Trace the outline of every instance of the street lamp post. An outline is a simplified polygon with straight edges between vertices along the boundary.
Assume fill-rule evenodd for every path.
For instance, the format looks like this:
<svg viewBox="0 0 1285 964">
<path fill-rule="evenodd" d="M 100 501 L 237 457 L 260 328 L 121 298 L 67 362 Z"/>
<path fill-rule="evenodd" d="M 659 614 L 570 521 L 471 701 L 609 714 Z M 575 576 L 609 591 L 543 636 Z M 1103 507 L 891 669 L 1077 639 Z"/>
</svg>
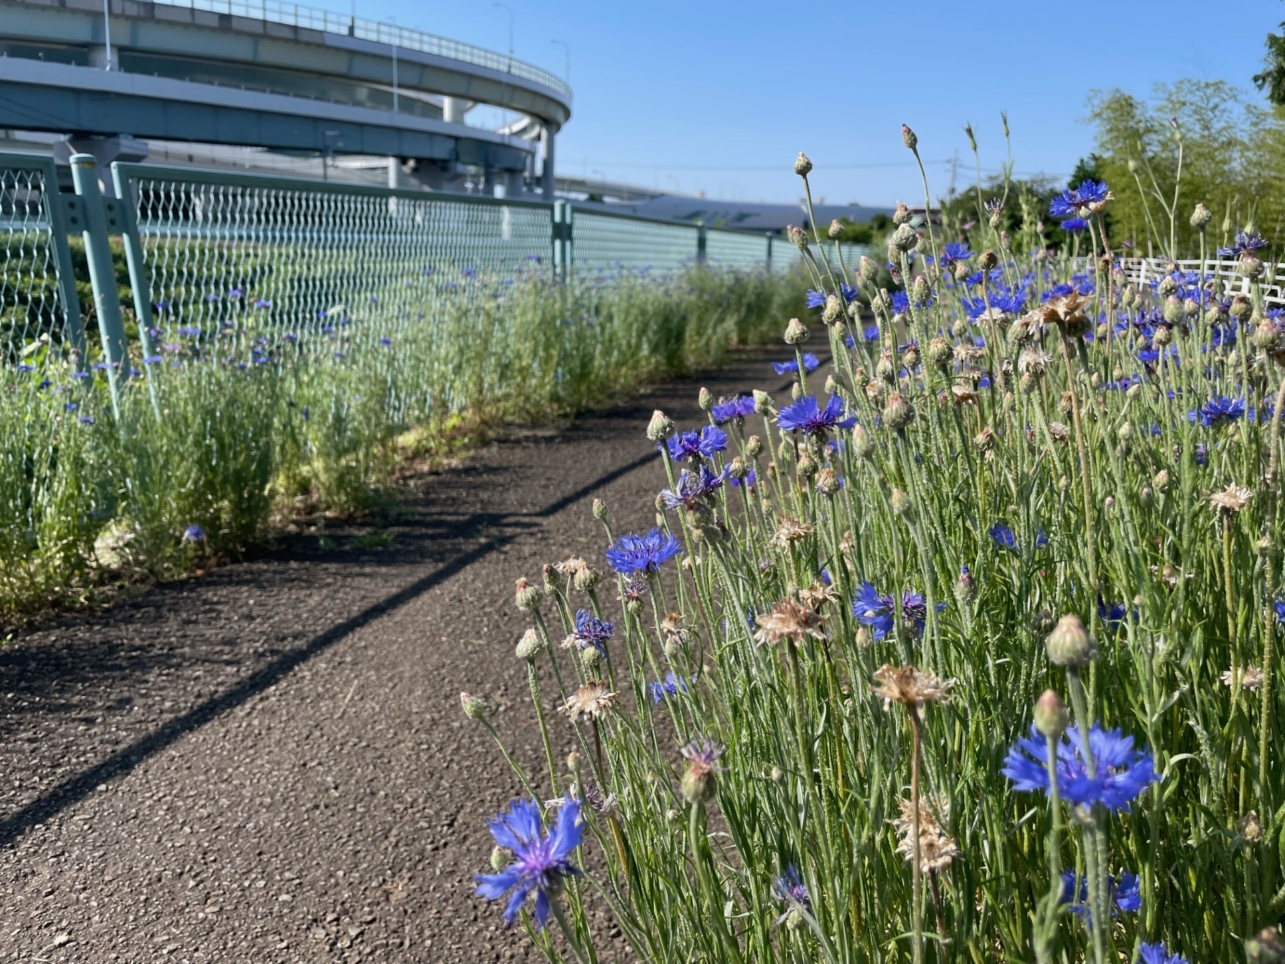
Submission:
<svg viewBox="0 0 1285 964">
<path fill-rule="evenodd" d="M 570 63 L 570 54 L 569 45 L 565 42 L 556 39 L 550 40 L 551 44 L 562 46 L 565 56 L 564 75 L 564 79 L 569 87 Z"/>
</svg>

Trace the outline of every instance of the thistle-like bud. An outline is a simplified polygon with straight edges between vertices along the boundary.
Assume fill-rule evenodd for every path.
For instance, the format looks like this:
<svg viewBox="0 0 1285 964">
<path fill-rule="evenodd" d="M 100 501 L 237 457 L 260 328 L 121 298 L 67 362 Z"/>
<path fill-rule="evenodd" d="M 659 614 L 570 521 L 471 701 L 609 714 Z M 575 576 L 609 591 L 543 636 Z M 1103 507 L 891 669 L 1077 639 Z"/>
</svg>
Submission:
<svg viewBox="0 0 1285 964">
<path fill-rule="evenodd" d="M 1282 964 L 1285 960 L 1285 941 L 1277 927 L 1268 927 L 1245 941 L 1245 950 L 1246 960 L 1251 964 Z"/>
<path fill-rule="evenodd" d="M 882 413 L 883 422 L 896 431 L 902 431 L 912 423 L 915 417 L 915 411 L 912 405 L 898 392 L 894 392 L 889 395 Z"/>
<path fill-rule="evenodd" d="M 1172 328 L 1163 325 L 1157 327 L 1153 335 L 1153 343 L 1159 347 L 1164 347 L 1168 345 L 1172 342 Z"/>
<path fill-rule="evenodd" d="M 763 441 L 756 435 L 751 435 L 746 443 L 746 454 L 752 459 L 757 460 L 763 451 Z"/>
<path fill-rule="evenodd" d="M 1034 709 L 1034 724 L 1039 733 L 1058 741 L 1066 731 L 1070 722 L 1068 710 L 1058 694 L 1051 689 L 1045 691 L 1037 702 Z"/>
<path fill-rule="evenodd" d="M 1258 325 L 1253 337 L 1253 342 L 1259 349 L 1270 353 L 1278 349 L 1280 342 L 1280 332 L 1272 320 L 1265 319 Z"/>
<path fill-rule="evenodd" d="M 881 353 L 875 368 L 875 377 L 890 384 L 896 381 L 896 369 L 891 352 L 884 350 Z"/>
<path fill-rule="evenodd" d="M 962 339 L 968 336 L 970 332 L 969 322 L 963 318 L 957 318 L 952 324 L 951 331 L 953 336 L 959 339 Z"/>
<path fill-rule="evenodd" d="M 1168 470 L 1162 469 L 1153 477 L 1153 485 L 1156 490 L 1162 492 L 1168 487 L 1170 480 L 1170 476 Z"/>
<path fill-rule="evenodd" d="M 870 284 L 874 282 L 878 276 L 878 263 L 873 259 L 863 254 L 860 258 L 857 271 L 858 280 L 863 283 Z"/>
<path fill-rule="evenodd" d="M 967 566 L 963 566 L 955 586 L 955 595 L 960 604 L 966 606 L 974 599 L 976 587 L 971 572 Z"/>
<path fill-rule="evenodd" d="M 871 309 L 877 312 L 881 311 L 886 312 L 890 311 L 891 307 L 891 297 L 886 288 L 881 288 L 871 299 Z"/>
<path fill-rule="evenodd" d="M 830 224 L 828 230 L 828 236 L 832 239 L 837 240 L 843 237 L 846 232 L 846 228 L 839 219 L 833 219 Z"/>
<path fill-rule="evenodd" d="M 903 517 L 909 515 L 912 511 L 914 507 L 912 497 L 902 489 L 898 488 L 894 488 L 890 496 L 890 506 L 895 515 Z"/>
<path fill-rule="evenodd" d="M 817 478 L 816 485 L 816 491 L 820 494 L 827 497 L 834 496 L 840 490 L 840 482 L 836 472 L 833 468 L 828 467 L 821 470 Z"/>
<path fill-rule="evenodd" d="M 1263 262 L 1258 258 L 1252 255 L 1247 254 L 1242 256 L 1238 264 L 1238 270 L 1241 275 L 1251 280 L 1261 278 L 1265 272 L 1265 267 Z"/>
<path fill-rule="evenodd" d="M 1097 645 L 1088 633 L 1079 617 L 1073 614 L 1063 615 L 1046 640 L 1046 648 L 1050 661 L 1056 665 L 1071 668 L 1076 668 L 1086 665 L 1097 656 Z"/>
<path fill-rule="evenodd" d="M 716 791 L 716 775 L 712 772 L 699 767 L 689 766 L 681 779 L 680 788 L 684 801 L 688 803 L 702 803 L 711 799 Z"/>
<path fill-rule="evenodd" d="M 784 340 L 786 344 L 793 345 L 797 345 L 805 342 L 809 335 L 809 331 L 801 322 L 798 318 L 791 318 L 787 325 L 784 334 Z M 835 296 L 832 295 L 829 297 L 834 300 Z"/>
<path fill-rule="evenodd" d="M 1160 296 L 1167 297 L 1174 294 L 1178 288 L 1177 281 L 1171 276 L 1167 275 L 1157 283 L 1157 291 Z"/>
<path fill-rule="evenodd" d="M 675 427 L 674 422 L 670 419 L 660 410 L 655 410 L 646 430 L 646 435 L 649 440 L 659 443 L 673 434 Z"/>
<path fill-rule="evenodd" d="M 917 150 L 918 139 L 916 135 L 910 127 L 903 123 L 901 127 L 903 142 L 907 148 L 913 151 Z"/>
<path fill-rule="evenodd" d="M 918 366 L 921 360 L 920 354 L 917 345 L 912 344 L 907 347 L 903 355 L 904 366 L 913 372 Z"/>
<path fill-rule="evenodd" d="M 730 478 L 737 479 L 744 479 L 748 474 L 748 468 L 743 457 L 736 456 L 729 461 L 727 468 L 727 473 Z"/>
<path fill-rule="evenodd" d="M 596 588 L 601 578 L 601 572 L 590 566 L 586 565 L 577 569 L 572 578 L 572 584 L 576 590 L 587 593 Z"/>
<path fill-rule="evenodd" d="M 566 761 L 568 771 L 574 776 L 579 776 L 581 768 L 581 758 L 578 752 L 574 750 L 569 752 Z"/>
<path fill-rule="evenodd" d="M 776 408 L 770 396 L 766 392 L 756 389 L 752 393 L 754 404 L 755 412 L 759 414 L 772 415 L 776 413 Z"/>
<path fill-rule="evenodd" d="M 996 267 L 998 263 L 998 258 L 993 250 L 987 249 L 979 256 L 978 264 L 982 271 L 989 271 Z"/>
<path fill-rule="evenodd" d="M 1117 429 L 1117 437 L 1122 442 L 1127 442 L 1133 436 L 1133 428 L 1130 422 L 1125 421 Z"/>
<path fill-rule="evenodd" d="M 609 516 L 607 505 L 600 499 L 594 498 L 592 505 L 592 513 L 595 519 L 605 524 L 608 522 Z"/>
<path fill-rule="evenodd" d="M 958 282 L 964 281 L 972 271 L 970 267 L 965 261 L 957 261 L 954 265 L 952 271 L 954 279 Z"/>
<path fill-rule="evenodd" d="M 793 225 L 788 225 L 786 229 L 787 238 L 792 243 L 802 250 L 808 248 L 808 241 L 806 233 L 798 227 Z"/>
<path fill-rule="evenodd" d="M 930 368 L 943 374 L 950 371 L 953 355 L 953 350 L 950 344 L 945 338 L 939 336 L 933 338 L 929 343 L 926 353 L 927 364 Z"/>
<path fill-rule="evenodd" d="M 556 567 L 550 564 L 545 564 L 542 568 L 542 576 L 544 588 L 546 593 L 551 595 L 560 592 L 565 586 L 565 580 Z"/>
<path fill-rule="evenodd" d="M 803 398 L 804 393 L 803 386 L 796 380 L 791 387 L 791 396 L 794 401 L 798 401 Z"/>
<path fill-rule="evenodd" d="M 873 453 L 875 444 L 874 440 L 863 426 L 859 424 L 853 428 L 852 437 L 853 451 L 861 459 L 869 458 Z"/>
<path fill-rule="evenodd" d="M 1176 296 L 1171 294 L 1166 298 L 1163 310 L 1163 318 L 1171 324 L 1179 324 L 1183 322 L 1185 318 L 1185 313 L 1182 302 Z"/>
<path fill-rule="evenodd" d="M 805 450 L 801 454 L 798 460 L 796 471 L 797 475 L 802 479 L 811 479 L 817 472 L 819 468 L 817 463 L 810 453 Z"/>
<path fill-rule="evenodd" d="M 784 463 L 788 463 L 792 460 L 795 453 L 794 445 L 790 439 L 785 439 L 780 444 L 777 451 L 777 461 Z"/>
<path fill-rule="evenodd" d="M 989 226 L 993 229 L 999 229 L 1003 222 L 1002 211 L 1002 207 L 997 207 L 991 210 L 988 220 Z"/>
<path fill-rule="evenodd" d="M 534 611 L 539 609 L 542 592 L 538 587 L 531 585 L 525 577 L 519 577 L 515 584 L 515 601 L 518 608 L 524 611 Z"/>
<path fill-rule="evenodd" d="M 1189 318 L 1194 318 L 1200 313 L 1200 305 L 1194 298 L 1188 297 L 1183 300 L 1183 306 L 1184 314 Z"/>
<path fill-rule="evenodd" d="M 827 394 L 838 394 L 842 391 L 842 387 L 832 374 L 828 374 L 824 384 L 824 389 Z"/>
<path fill-rule="evenodd" d="M 921 274 L 915 280 L 912 285 L 911 296 L 913 301 L 917 304 L 923 304 L 927 302 L 930 296 L 931 290 L 927 278 Z"/>
<path fill-rule="evenodd" d="M 831 325 L 835 324 L 843 319 L 845 312 L 844 303 L 837 294 L 830 294 L 827 298 L 822 313 L 822 319 L 824 324 Z"/>
<path fill-rule="evenodd" d="M 460 697 L 461 706 L 466 716 L 471 719 L 480 720 L 484 718 L 485 714 L 485 704 L 483 700 L 466 692 L 461 692 Z"/>
<path fill-rule="evenodd" d="M 702 411 L 708 412 L 713 406 L 714 402 L 714 398 L 711 392 L 706 387 L 701 387 L 698 394 L 698 405 Z"/>
<path fill-rule="evenodd" d="M 517 658 L 529 661 L 533 661 L 544 648 L 544 639 L 532 628 L 528 628 L 520 639 L 515 650 Z"/>
<path fill-rule="evenodd" d="M 897 227 L 890 237 L 890 246 L 900 252 L 908 252 L 917 246 L 919 239 L 918 233 L 906 222 Z"/>
<path fill-rule="evenodd" d="M 1243 294 L 1238 294 L 1233 297 L 1229 310 L 1231 316 L 1239 320 L 1244 320 L 1250 317 L 1253 311 L 1253 304 L 1249 297 Z"/>
<path fill-rule="evenodd" d="M 1203 232 L 1208 224 L 1213 220 L 1213 213 L 1202 203 L 1197 203 L 1190 218 L 1190 223 L 1192 227 Z"/>
<path fill-rule="evenodd" d="M 794 172 L 801 177 L 806 177 L 814 167 L 809 158 L 801 151 L 794 162 Z"/>
<path fill-rule="evenodd" d="M 903 202 L 899 201 L 894 211 L 892 218 L 893 224 L 899 226 L 908 223 L 911 219 L 912 215 L 907 205 Z"/>
<path fill-rule="evenodd" d="M 508 865 L 512 856 L 512 852 L 506 848 L 497 845 L 493 848 L 490 859 L 490 863 L 493 870 L 498 873 L 504 870 Z"/>
</svg>

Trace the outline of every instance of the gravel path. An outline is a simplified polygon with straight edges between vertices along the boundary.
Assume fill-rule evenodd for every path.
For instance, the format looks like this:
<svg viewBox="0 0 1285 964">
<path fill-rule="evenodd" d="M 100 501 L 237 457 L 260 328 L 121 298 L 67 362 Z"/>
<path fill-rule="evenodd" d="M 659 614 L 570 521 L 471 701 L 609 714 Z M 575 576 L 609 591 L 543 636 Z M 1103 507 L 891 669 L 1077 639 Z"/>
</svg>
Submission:
<svg viewBox="0 0 1285 964">
<path fill-rule="evenodd" d="M 512 604 L 513 580 L 575 552 L 602 564 L 603 533 L 588 509 L 595 496 L 609 503 L 617 531 L 649 525 L 663 472 L 642 432 L 653 408 L 662 407 L 683 425 L 700 424 L 695 388 L 704 383 L 717 395 L 784 383 L 765 363 L 788 353 L 779 349 L 740 351 L 731 366 L 709 376 L 664 387 L 617 408 L 583 417 L 565 430 L 531 433 L 485 449 L 457 468 L 411 481 L 403 517 L 375 538 L 359 529 L 300 534 L 268 553 L 190 581 L 163 586 L 105 612 L 62 619 L 0 649 L 0 961 L 99 962 L 476 962 L 538 959 L 521 930 L 505 931 L 496 908 L 472 896 L 472 874 L 487 867 L 491 843 L 484 821 L 518 792 L 516 781 L 483 730 L 461 715 L 460 690 L 485 696 L 518 758 L 538 769 L 543 758 L 533 731 L 524 668 L 511 654 L 526 621 Z"/>
</svg>

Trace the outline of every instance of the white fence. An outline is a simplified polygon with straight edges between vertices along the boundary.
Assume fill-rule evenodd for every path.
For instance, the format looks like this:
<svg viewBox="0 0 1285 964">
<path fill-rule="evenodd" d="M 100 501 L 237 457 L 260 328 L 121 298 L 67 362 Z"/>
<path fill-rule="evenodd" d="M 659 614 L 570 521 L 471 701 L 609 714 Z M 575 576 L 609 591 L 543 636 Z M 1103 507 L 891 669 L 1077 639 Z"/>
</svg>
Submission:
<svg viewBox="0 0 1285 964">
<path fill-rule="evenodd" d="M 1193 272 L 1201 277 L 1212 276 L 1222 282 L 1227 292 L 1250 294 L 1250 281 L 1239 273 L 1239 261 L 1218 259 L 1185 259 L 1173 261 L 1160 258 L 1123 258 L 1120 262 L 1127 280 L 1134 283 L 1143 284 L 1158 280 L 1171 272 L 1171 266 L 1184 273 Z M 1285 265 L 1265 263 L 1265 272 L 1262 280 L 1265 304 L 1276 307 L 1285 307 Z"/>
</svg>

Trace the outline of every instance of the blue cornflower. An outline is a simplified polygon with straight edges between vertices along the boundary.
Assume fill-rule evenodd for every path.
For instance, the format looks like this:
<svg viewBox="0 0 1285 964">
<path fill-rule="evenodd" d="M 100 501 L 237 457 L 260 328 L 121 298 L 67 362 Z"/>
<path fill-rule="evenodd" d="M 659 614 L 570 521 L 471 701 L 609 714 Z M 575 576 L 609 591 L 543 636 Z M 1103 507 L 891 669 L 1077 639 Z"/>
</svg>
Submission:
<svg viewBox="0 0 1285 964">
<path fill-rule="evenodd" d="M 92 416 L 86 415 L 81 415 L 78 420 L 81 424 L 88 425 L 93 425 L 95 420 Z"/>
<path fill-rule="evenodd" d="M 753 490 L 757 483 L 757 476 L 755 468 L 750 468 L 745 476 L 743 481 L 735 477 L 729 477 L 728 481 L 732 486 L 737 487 L 744 485 L 747 490 Z"/>
<path fill-rule="evenodd" d="M 793 864 L 789 864 L 784 869 L 782 873 L 774 879 L 772 886 L 772 894 L 780 901 L 784 902 L 787 906 L 786 912 L 775 921 L 778 926 L 788 918 L 790 911 L 797 907 L 811 911 L 810 895 L 797 869 Z"/>
<path fill-rule="evenodd" d="M 1236 233 L 1233 245 L 1229 247 L 1222 247 L 1217 249 L 1217 255 L 1224 258 L 1252 256 L 1257 251 L 1267 247 L 1268 243 L 1259 234 L 1242 230 Z"/>
<path fill-rule="evenodd" d="M 581 843 L 582 828 L 579 823 L 580 803 L 568 795 L 559 807 L 556 826 L 542 839 L 542 821 L 538 805 L 534 801 L 521 799 L 513 801 L 507 813 L 498 814 L 488 822 L 496 844 L 513 852 L 514 860 L 503 872 L 477 875 L 477 896 L 496 901 L 510 894 L 504 912 L 505 925 L 512 925 L 530 893 L 536 892 L 534 919 L 538 930 L 547 923 L 551 898 L 556 898 L 565 878 L 580 873 L 570 862 L 570 855 Z"/>
<path fill-rule="evenodd" d="M 20 363 L 16 366 L 18 371 L 27 373 L 35 371 L 35 366 L 29 363 Z"/>
<path fill-rule="evenodd" d="M 1274 602 L 1273 607 L 1278 621 L 1285 622 L 1285 600 L 1278 598 Z"/>
<path fill-rule="evenodd" d="M 589 610 L 580 609 L 576 612 L 575 623 L 576 627 L 574 635 L 578 642 L 580 650 L 591 646 L 597 650 L 602 657 L 607 658 L 606 643 L 614 636 L 614 627 L 613 623 L 600 620 Z"/>
<path fill-rule="evenodd" d="M 863 580 L 853 595 L 852 612 L 857 621 L 871 628 L 875 639 L 882 639 L 893 633 L 896 610 L 896 601 L 894 595 L 881 593 L 867 580 Z M 907 590 L 902 592 L 901 607 L 902 629 L 914 637 L 922 635 L 926 619 L 927 607 L 922 594 Z M 937 606 L 938 612 L 946 608 L 944 603 Z"/>
<path fill-rule="evenodd" d="M 967 242 L 948 242 L 941 251 L 941 266 L 945 269 L 952 268 L 956 263 L 971 260 L 972 253 Z"/>
<path fill-rule="evenodd" d="M 1164 944 L 1159 943 L 1141 944 L 1139 948 L 1139 958 L 1140 964 L 1190 964 L 1188 959 L 1177 954 L 1169 954 Z"/>
<path fill-rule="evenodd" d="M 254 303 L 253 307 L 257 309 L 271 308 L 273 303 L 270 299 L 257 299 Z"/>
<path fill-rule="evenodd" d="M 1198 418 L 1202 426 L 1213 427 L 1242 418 L 1245 412 L 1245 399 L 1235 399 L 1223 396 L 1216 396 L 1201 406 L 1198 412 L 1189 413 L 1189 420 L 1194 421 Z"/>
<path fill-rule="evenodd" d="M 288 332 L 283 336 L 285 340 L 293 342 L 298 340 L 299 336 L 297 332 Z"/>
<path fill-rule="evenodd" d="M 797 360 L 790 360 L 783 362 L 773 362 L 772 367 L 778 375 L 786 375 L 796 373 L 798 369 Z M 806 372 L 811 372 L 816 370 L 820 364 L 818 357 L 812 353 L 804 353 L 803 358 L 804 368 Z"/>
<path fill-rule="evenodd" d="M 754 413 L 754 399 L 750 396 L 740 395 L 732 398 L 722 398 L 711 408 L 711 416 L 716 424 L 721 425 L 734 419 L 742 419 Z"/>
<path fill-rule="evenodd" d="M 666 695 L 675 696 L 680 692 L 686 693 L 688 681 L 676 675 L 673 671 L 669 671 L 663 681 L 652 681 L 648 683 L 648 691 L 654 703 L 660 703 Z M 689 681 L 694 684 L 696 677 L 692 676 Z"/>
<path fill-rule="evenodd" d="M 1104 730 L 1095 723 L 1087 736 L 1094 764 L 1094 776 L 1090 778 L 1082 753 L 1080 729 L 1074 726 L 1068 729 L 1056 747 L 1056 767 L 1058 786 L 1062 798 L 1075 805 L 1101 804 L 1111 810 L 1128 810 L 1131 801 L 1160 777 L 1155 773 L 1152 755 L 1144 750 L 1135 750 L 1133 737 L 1123 735 L 1119 729 Z M 1020 738 L 1010 749 L 1002 772 L 1011 780 L 1018 791 L 1049 790 L 1046 740 L 1032 725 L 1030 738 Z"/>
<path fill-rule="evenodd" d="M 910 310 L 910 302 L 908 294 L 903 290 L 898 290 L 892 294 L 891 301 L 892 310 L 894 314 L 904 314 Z"/>
<path fill-rule="evenodd" d="M 241 297 L 243 293 L 242 288 L 232 288 L 228 293 L 228 297 L 232 299 L 236 299 Z"/>
<path fill-rule="evenodd" d="M 383 336 L 379 339 L 379 343 L 384 346 L 390 346 L 394 343 L 391 338 L 387 336 Z"/>
<path fill-rule="evenodd" d="M 1124 619 L 1128 611 L 1124 603 L 1107 604 L 1099 598 L 1097 610 L 1099 615 L 1108 630 L 1117 628 Z"/>
<path fill-rule="evenodd" d="M 726 433 L 716 426 L 708 425 L 697 431 L 677 432 L 666 441 L 670 457 L 675 461 L 690 461 L 713 457 L 715 453 L 725 450 L 727 443 Z"/>
<path fill-rule="evenodd" d="M 1118 884 L 1114 877 L 1108 876 L 1107 880 L 1111 906 L 1111 916 L 1139 911 L 1141 904 L 1141 899 L 1138 875 L 1126 872 L 1121 875 Z M 1063 885 L 1061 901 L 1062 905 L 1085 921 L 1086 925 L 1091 927 L 1092 917 L 1091 909 L 1088 905 L 1088 883 L 1085 877 L 1078 877 L 1078 894 L 1076 886 L 1077 876 L 1074 871 L 1066 871 L 1061 876 Z"/>
<path fill-rule="evenodd" d="M 1088 226 L 1088 221 L 1079 217 L 1071 217 L 1061 222 L 1061 228 L 1065 231 L 1073 233 L 1077 233 L 1087 230 Z"/>
<path fill-rule="evenodd" d="M 1076 188 L 1065 190 L 1051 200 L 1049 213 L 1060 220 L 1077 217 L 1081 208 L 1088 206 L 1100 205 L 1113 198 L 1105 182 L 1100 182 L 1085 178 Z"/>
<path fill-rule="evenodd" d="M 74 402 L 68 402 L 65 406 L 65 412 L 74 412 L 79 408 L 78 403 Z"/>
<path fill-rule="evenodd" d="M 1018 547 L 1017 539 L 1012 529 L 1005 524 L 997 522 L 990 527 L 987 531 L 990 536 L 1000 547 L 1011 550 L 1017 551 Z"/>
<path fill-rule="evenodd" d="M 465 278 L 474 278 L 477 274 L 476 268 L 467 267 L 461 270 L 461 276 Z"/>
<path fill-rule="evenodd" d="M 727 477 L 727 468 L 716 474 L 702 464 L 695 473 L 683 470 L 673 490 L 663 490 L 659 496 L 667 508 L 672 509 L 682 507 L 692 510 L 699 508 L 702 503 L 712 499 L 714 491 L 721 487 Z"/>
<path fill-rule="evenodd" d="M 806 306 L 810 308 L 823 308 L 826 302 L 827 298 L 826 294 L 822 291 L 810 289 L 806 292 Z"/>
<path fill-rule="evenodd" d="M 607 561 L 618 574 L 640 573 L 649 574 L 658 571 L 661 565 L 681 552 L 681 543 L 671 534 L 654 528 L 642 536 L 632 533 L 620 536 L 606 551 Z"/>
<path fill-rule="evenodd" d="M 183 534 L 182 540 L 186 542 L 199 542 L 205 540 L 205 534 L 203 528 L 197 524 L 192 524 L 187 527 Z"/>
<path fill-rule="evenodd" d="M 784 431 L 800 431 L 805 435 L 823 435 L 831 428 L 851 428 L 857 421 L 855 416 L 844 417 L 842 399 L 832 393 L 823 409 L 814 395 L 808 395 L 787 406 L 780 411 L 777 418 L 779 428 Z"/>
<path fill-rule="evenodd" d="M 201 329 L 198 327 L 181 327 L 177 330 L 177 334 L 181 337 L 198 337 L 201 333 Z"/>
<path fill-rule="evenodd" d="M 1159 361 L 1160 355 L 1159 351 L 1153 348 L 1148 347 L 1138 351 L 1136 356 L 1139 361 L 1145 365 L 1154 365 Z"/>
</svg>

